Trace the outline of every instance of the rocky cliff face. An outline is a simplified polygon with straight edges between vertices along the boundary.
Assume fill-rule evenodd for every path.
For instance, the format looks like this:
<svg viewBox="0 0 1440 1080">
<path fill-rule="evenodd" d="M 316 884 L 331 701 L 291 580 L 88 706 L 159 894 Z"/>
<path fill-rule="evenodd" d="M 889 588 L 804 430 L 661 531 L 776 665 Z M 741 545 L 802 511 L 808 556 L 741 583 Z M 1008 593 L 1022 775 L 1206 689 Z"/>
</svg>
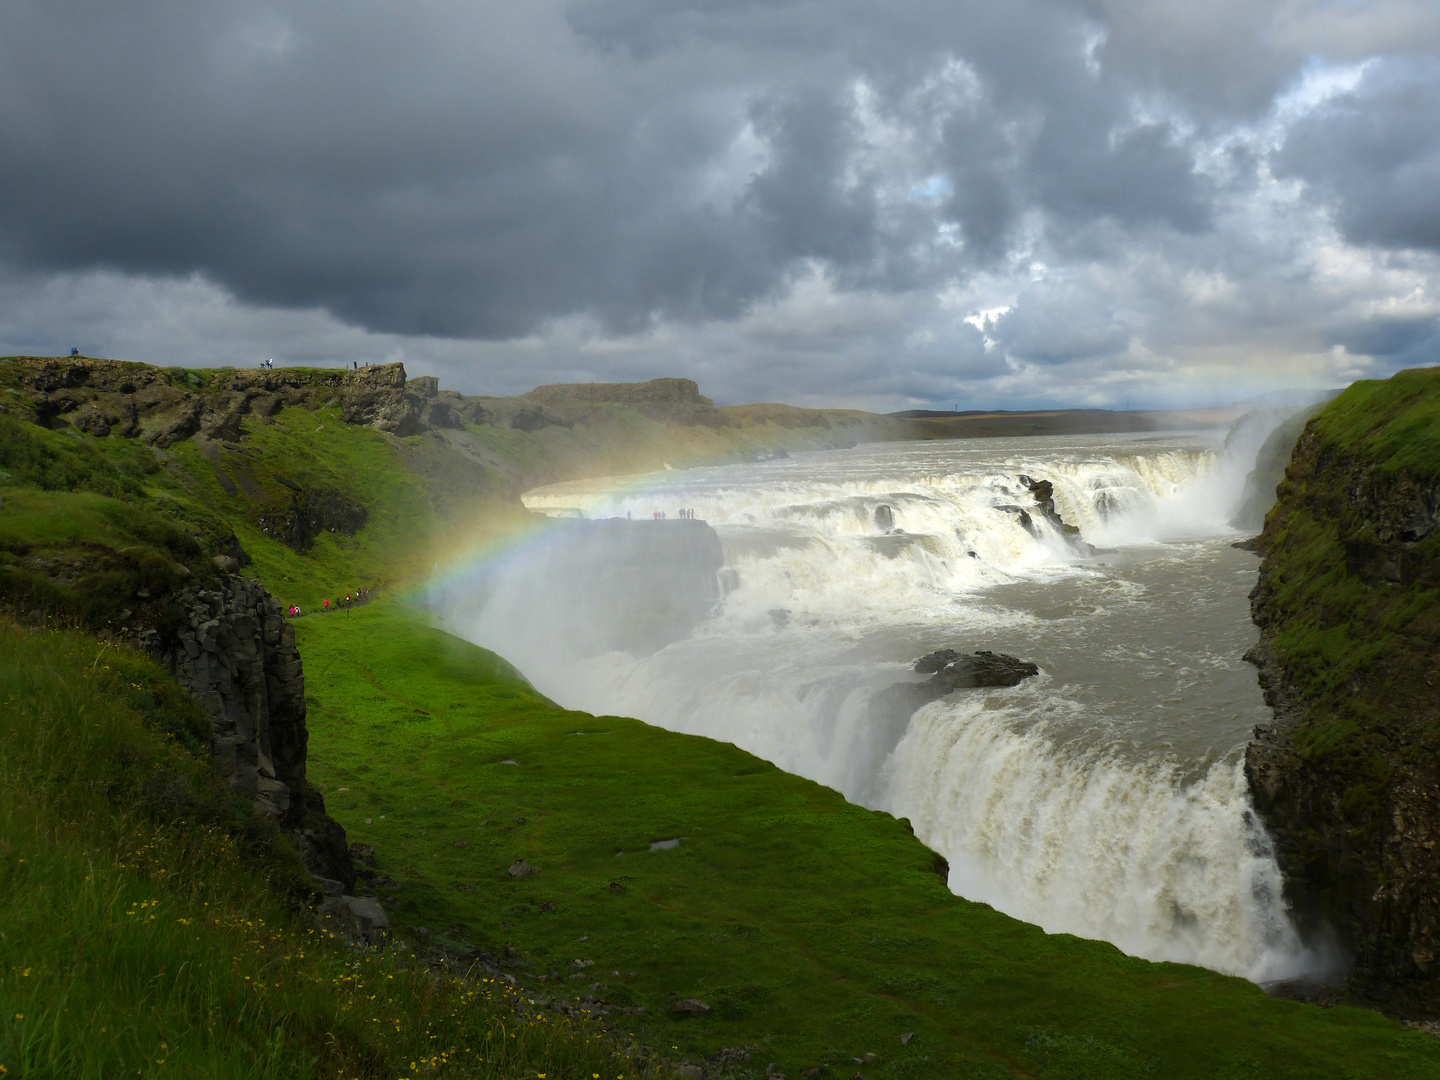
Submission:
<svg viewBox="0 0 1440 1080">
<path fill-rule="evenodd" d="M 305 791 L 306 726 L 303 671 L 291 626 L 284 616 L 280 604 L 254 581 L 230 575 L 216 591 L 183 590 L 170 601 L 175 620 L 158 652 L 164 664 L 205 710 L 212 724 L 211 752 L 218 773 L 255 802 L 256 810 L 283 822 L 304 809 Z"/>
<path fill-rule="evenodd" d="M 1274 836 L 1291 903 L 1310 932 L 1333 931 L 1352 964 L 1351 990 L 1404 1008 L 1440 1005 L 1440 470 L 1425 443 L 1430 428 L 1413 425 L 1414 413 L 1440 406 L 1440 378 L 1433 373 L 1404 373 L 1399 384 L 1356 384 L 1310 423 L 1302 433 L 1257 547 L 1265 557 L 1251 603 L 1262 639 L 1251 654 L 1276 723 L 1258 730 L 1244 761 L 1254 801 Z"/>
<path fill-rule="evenodd" d="M 145 633 L 145 642 L 211 718 L 211 757 L 218 773 L 254 804 L 256 811 L 276 820 L 293 836 L 310 871 L 352 890 L 355 876 L 341 827 L 326 816 L 320 795 L 305 780 L 307 732 L 303 669 L 292 629 L 279 603 L 254 581 L 230 574 L 217 590 L 182 589 L 168 604 L 169 626 Z"/>
<path fill-rule="evenodd" d="M 402 363 L 390 363 L 358 369 L 320 369 L 222 370 L 204 374 L 103 359 L 23 357 L 14 363 L 11 378 L 27 399 L 31 419 L 46 426 L 69 425 L 100 438 L 113 433 L 162 448 L 197 434 L 222 442 L 239 439 L 241 419 L 248 415 L 266 423 L 283 408 L 297 406 L 314 409 L 328 403 L 339 403 L 345 423 L 368 426 L 401 436 L 432 429 L 458 427 L 462 417 L 486 423 L 489 413 L 475 400 L 451 391 L 440 391 L 435 377 L 407 378 Z"/>
<path fill-rule="evenodd" d="M 1267 436 L 1257 452 L 1255 466 L 1247 476 L 1240 504 L 1231 520 L 1232 527 L 1248 532 L 1258 532 L 1263 528 L 1265 515 L 1275 501 L 1277 487 L 1283 479 L 1297 441 L 1309 420 L 1322 407 L 1318 404 L 1297 411 L 1282 419 Z M 1227 437 L 1227 451 L 1231 441 Z M 1232 435 L 1238 431 L 1238 423 Z"/>
</svg>

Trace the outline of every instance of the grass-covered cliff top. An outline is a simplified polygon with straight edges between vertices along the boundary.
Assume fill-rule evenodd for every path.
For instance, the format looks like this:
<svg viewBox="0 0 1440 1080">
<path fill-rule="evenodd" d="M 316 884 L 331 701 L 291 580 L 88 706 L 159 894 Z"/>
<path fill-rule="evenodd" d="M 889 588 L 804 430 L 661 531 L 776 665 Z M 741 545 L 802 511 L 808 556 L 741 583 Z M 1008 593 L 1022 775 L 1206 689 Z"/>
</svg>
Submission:
<svg viewBox="0 0 1440 1080">
<path fill-rule="evenodd" d="M 1423 479 L 1440 475 L 1440 368 L 1405 370 L 1386 380 L 1364 380 L 1353 383 L 1323 410 L 1315 429 L 1318 439 L 1346 453 L 1361 457 L 1386 474 L 1405 471 Z"/>
<path fill-rule="evenodd" d="M 1305 428 L 1258 543 L 1267 560 L 1256 607 L 1257 619 L 1274 630 L 1274 647 L 1318 747 L 1341 743 L 1360 727 L 1387 722 L 1426 726 L 1438 720 L 1435 708 L 1418 707 L 1435 695 L 1426 681 L 1440 634 L 1440 555 L 1436 478 L 1440 476 L 1440 368 L 1401 372 L 1389 380 L 1357 382 L 1329 403 Z"/>
<path fill-rule="evenodd" d="M 313 615 L 320 597 L 417 578 L 456 549 L 525 526 L 511 493 L 574 468 L 600 468 L 782 431 L 766 408 L 747 437 L 598 403 L 586 423 L 501 422 L 493 401 L 472 417 L 428 384 L 409 402 L 403 385 L 329 373 L 168 373 L 119 366 L 109 391 L 61 384 L 40 389 L 0 362 L 0 596 L 27 619 L 40 610 L 112 635 L 156 616 L 166 592 L 242 563 L 283 602 L 308 609 L 297 628 L 310 708 L 310 779 L 325 786 L 330 813 L 376 853 L 371 883 L 414 951 L 493 960 L 522 983 L 526 1005 L 551 999 L 598 1011 L 672 1061 L 705 1062 L 706 1077 L 815 1076 L 867 1077 L 1430 1076 L 1440 1071 L 1440 1044 L 1370 1013 L 1272 1000 L 1251 984 L 1200 969 L 1133 960 L 1105 944 L 1051 935 L 949 894 L 928 851 L 901 824 L 721 743 L 555 708 L 497 657 L 433 630 L 391 595 L 347 613 Z M 7 623 L 0 631 L 0 823 L 0 1064 L 22 1076 L 572 1077 L 634 1075 L 597 1048 L 532 1021 L 494 1033 L 518 1002 L 355 955 L 312 936 L 277 856 L 206 789 L 207 769 L 184 751 L 187 720 L 172 683 L 124 644 L 78 634 L 37 634 Z M 704 999 L 709 1016 L 676 1016 L 672 1001 Z M 507 869 L 520 857 L 539 869 L 517 879 Z"/>
</svg>

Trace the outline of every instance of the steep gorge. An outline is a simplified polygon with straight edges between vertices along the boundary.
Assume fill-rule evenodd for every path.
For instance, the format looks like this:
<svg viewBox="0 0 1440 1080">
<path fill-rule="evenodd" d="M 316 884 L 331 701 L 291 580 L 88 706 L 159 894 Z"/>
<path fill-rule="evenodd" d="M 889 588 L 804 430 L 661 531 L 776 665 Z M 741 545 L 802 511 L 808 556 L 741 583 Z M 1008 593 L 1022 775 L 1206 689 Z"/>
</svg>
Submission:
<svg viewBox="0 0 1440 1080">
<path fill-rule="evenodd" d="M 1440 372 L 1417 369 L 1383 382 L 1356 382 L 1304 428 L 1256 546 L 1264 557 L 1251 605 L 1262 638 L 1251 654 L 1276 722 L 1257 730 L 1244 762 L 1255 804 L 1275 837 L 1288 898 L 1312 937 L 1333 935 L 1349 971 L 1347 991 L 1363 1000 L 1378 1000 L 1401 1012 L 1422 1011 L 1440 1001 Z"/>
</svg>

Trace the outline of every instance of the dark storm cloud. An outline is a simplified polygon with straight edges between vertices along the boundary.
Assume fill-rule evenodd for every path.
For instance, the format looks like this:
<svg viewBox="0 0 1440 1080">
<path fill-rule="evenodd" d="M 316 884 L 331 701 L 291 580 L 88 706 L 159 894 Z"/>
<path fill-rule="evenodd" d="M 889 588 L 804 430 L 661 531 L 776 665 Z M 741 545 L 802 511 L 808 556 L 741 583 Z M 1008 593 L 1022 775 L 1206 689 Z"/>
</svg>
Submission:
<svg viewBox="0 0 1440 1080">
<path fill-rule="evenodd" d="M 1352 353 L 1369 355 L 1384 359 L 1389 370 L 1440 363 L 1440 318 L 1427 318 L 1375 318 L 1345 327 L 1332 335 L 1332 344 L 1341 345 Z"/>
<path fill-rule="evenodd" d="M 63 2 L 9 6 L 0 17 L 1 244 L 12 263 L 47 270 L 103 267 L 162 276 L 200 272 L 254 303 L 319 307 L 380 331 L 507 338 L 549 317 L 588 312 L 613 328 L 633 330 L 656 318 L 730 317 L 784 285 L 802 260 L 824 260 L 843 282 L 893 289 L 943 279 L 1002 256 L 1019 215 L 1035 208 L 1068 222 L 1108 216 L 1194 230 L 1206 221 L 1185 148 L 1166 124 L 1130 125 L 1125 90 L 1085 69 L 1086 17 L 1062 4 L 915 4 L 898 13 L 874 3 L 581 3 L 573 5 L 167 4 L 139 7 Z M 910 182 L 862 159 L 867 132 L 854 106 L 862 82 L 880 119 L 920 131 L 912 166 L 941 176 L 948 197 L 926 206 L 883 186 Z M 762 155 L 708 200 L 701 189 L 748 123 Z M 969 72 L 961 99 L 923 89 L 957 61 Z M 936 229 L 953 223 L 965 247 L 935 247 Z"/>
<path fill-rule="evenodd" d="M 991 335 L 1011 354 L 1037 364 L 1052 364 L 1110 356 L 1123 351 L 1135 331 L 1114 308 L 1091 293 L 1070 283 L 1063 283 L 1056 286 L 1031 288 L 1022 293 L 1014 306 L 989 324 Z"/>
<path fill-rule="evenodd" d="M 0 7 L 0 286 L 0 347 L 31 347 L 60 323 L 140 358 L 173 356 L 229 333 L 222 356 L 403 358 L 469 389 L 517 389 L 553 379 L 695 374 L 725 400 L 844 394 L 894 406 L 980 392 L 1029 400 L 1205 363 L 1240 364 L 1237 340 L 1260 341 L 1276 366 L 1315 364 L 1325 348 L 1387 358 L 1374 311 L 1422 324 L 1435 316 L 1436 190 L 1437 38 L 1431 0 L 1220 0 L 1209 6 L 1171 0 L 539 0 L 527 3 L 175 0 L 139 5 L 20 0 Z M 1335 97 L 1320 77 L 1355 60 L 1368 64 L 1350 92 Z M 1332 216 L 1351 242 L 1394 249 L 1384 265 L 1333 240 Z M 1270 173 L 1305 181 L 1277 192 Z"/>
<path fill-rule="evenodd" d="M 1366 70 L 1358 86 L 1296 124 L 1278 158 L 1279 173 L 1302 178 L 1335 200 L 1338 221 L 1349 240 L 1388 247 L 1440 249 L 1440 61 L 1375 63 Z"/>
</svg>

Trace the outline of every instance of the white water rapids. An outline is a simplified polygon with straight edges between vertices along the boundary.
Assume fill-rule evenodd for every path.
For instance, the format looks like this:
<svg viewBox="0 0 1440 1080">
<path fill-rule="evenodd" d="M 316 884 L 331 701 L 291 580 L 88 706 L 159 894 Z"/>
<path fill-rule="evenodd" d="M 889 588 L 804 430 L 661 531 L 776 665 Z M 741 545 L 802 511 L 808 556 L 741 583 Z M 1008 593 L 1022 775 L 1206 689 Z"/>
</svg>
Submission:
<svg viewBox="0 0 1440 1080">
<path fill-rule="evenodd" d="M 525 496 L 534 510 L 644 519 L 688 507 L 718 531 L 729 591 L 687 636 L 645 656 L 610 651 L 583 659 L 557 650 L 534 613 L 558 605 L 584 582 L 526 579 L 520 552 L 508 572 L 518 587 L 480 595 L 452 582 L 434 601 L 448 627 L 516 663 L 540 690 L 569 707 L 638 717 L 669 729 L 730 741 L 785 768 L 836 788 L 850 800 L 911 819 L 918 837 L 949 860 L 951 889 L 1051 931 L 1104 939 L 1137 956 L 1199 964 L 1259 981 L 1293 977 L 1318 966 L 1288 920 L 1270 841 L 1250 810 L 1239 755 L 1254 725 L 1268 719 L 1253 670 L 1239 659 L 1256 636 L 1247 607 L 1257 559 L 1230 546 L 1238 536 L 1227 524 L 1255 451 L 1199 435 L 1124 435 L 884 444 L 773 461 L 548 487 Z M 898 681 L 915 681 L 913 659 L 941 647 L 1010 653 L 1038 664 L 1042 673 L 1014 688 L 958 691 L 906 717 L 876 719 L 871 696 Z M 1097 552 L 1078 547 L 1038 512 L 1021 474 L 1054 484 L 1056 510 Z"/>
</svg>

